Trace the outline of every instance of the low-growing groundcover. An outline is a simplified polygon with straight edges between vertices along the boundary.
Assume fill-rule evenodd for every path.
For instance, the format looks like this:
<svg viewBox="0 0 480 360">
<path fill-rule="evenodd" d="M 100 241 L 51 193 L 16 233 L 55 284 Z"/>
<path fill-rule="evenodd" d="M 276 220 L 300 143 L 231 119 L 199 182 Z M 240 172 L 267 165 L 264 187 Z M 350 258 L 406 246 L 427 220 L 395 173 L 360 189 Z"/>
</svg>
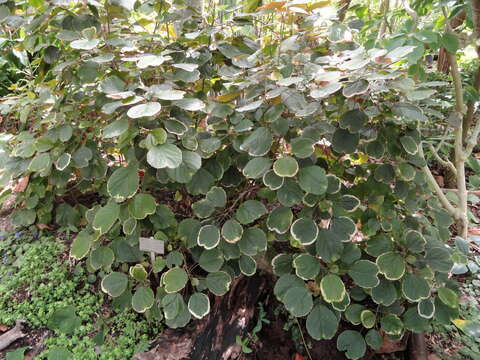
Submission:
<svg viewBox="0 0 480 360">
<path fill-rule="evenodd" d="M 200 319 L 210 312 L 212 295 L 225 295 L 236 277 L 256 274 L 261 259 L 267 259 L 277 279 L 273 293 L 314 339 L 331 339 L 337 335 L 337 347 L 350 359 L 358 359 L 381 346 L 384 333 L 396 341 L 409 332 L 428 332 L 432 319 L 458 319 L 458 297 L 448 277 L 453 266 L 466 261 L 460 250 L 446 245 L 453 220 L 432 193 L 422 168 L 426 166 L 419 127 L 436 105 L 413 96 L 410 92 L 438 85 L 412 81 L 406 69 L 422 60 L 414 55 L 419 41 L 437 47 L 438 37 L 419 40 L 411 36 L 399 45 L 365 49 L 352 41 L 350 29 L 322 12 L 323 2 L 282 11 L 294 11 L 297 21 L 282 17 L 283 25 L 293 27 L 282 39 L 256 38 L 251 18 L 229 19 L 227 27 L 195 17 L 193 11 L 176 11 L 183 5 L 151 1 L 57 5 L 35 0 L 33 9 L 27 4 L 9 4 L 3 21 L 9 26 L 22 26 L 21 35 L 10 40 L 30 57 L 26 66 L 35 76 L 19 85 L 1 104 L 2 114 L 18 121 L 20 131 L 2 134 L 0 161 L 3 183 L 18 182 L 14 223 L 19 226 L 56 224 L 77 233 L 69 250 L 70 258 L 91 275 L 101 279 L 99 290 L 111 297 L 113 305 L 126 307 L 173 328 L 184 327 L 193 319 Z M 166 255 L 153 258 L 138 248 L 141 235 L 166 242 Z M 268 18 L 280 4 L 261 7 L 256 16 Z M 67 306 L 59 316 L 81 321 L 82 317 Z M 337 333 L 342 320 L 358 327 Z"/>
<path fill-rule="evenodd" d="M 148 349 L 150 339 L 161 330 L 162 323 L 152 322 L 139 316 L 132 310 L 122 310 L 104 302 L 106 297 L 96 290 L 98 284 L 97 277 L 87 272 L 82 264 L 72 267 L 67 258 L 67 246 L 63 241 L 59 241 L 59 234 L 51 234 L 39 235 L 37 231 L 31 232 L 25 231 L 14 234 L 3 234 L 0 243 L 0 324 L 11 326 L 19 319 L 26 319 L 26 334 L 25 347 L 20 343 L 17 350 L 4 353 L 7 358 L 14 360 L 14 353 L 26 353 L 31 347 L 40 346 L 41 351 L 35 359 L 103 359 L 108 360 L 132 358 L 133 354 Z M 41 334 L 30 342 L 28 339 L 32 333 Z M 36 343 L 45 336 L 43 345 Z M 23 359 L 23 355 L 16 358 Z"/>
</svg>

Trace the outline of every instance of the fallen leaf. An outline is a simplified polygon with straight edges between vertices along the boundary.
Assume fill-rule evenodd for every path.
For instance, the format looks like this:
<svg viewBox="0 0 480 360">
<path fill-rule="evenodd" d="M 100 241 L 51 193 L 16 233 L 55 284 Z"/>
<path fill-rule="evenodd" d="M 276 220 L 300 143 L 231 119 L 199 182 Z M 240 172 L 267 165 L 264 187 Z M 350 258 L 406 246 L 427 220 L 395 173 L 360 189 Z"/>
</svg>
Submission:
<svg viewBox="0 0 480 360">
<path fill-rule="evenodd" d="M 29 176 L 25 176 L 20 179 L 17 184 L 13 190 L 14 193 L 19 193 L 24 192 L 28 185 L 29 181 Z"/>
<path fill-rule="evenodd" d="M 404 351 L 406 348 L 406 344 L 401 341 L 396 341 L 389 338 L 388 335 L 382 332 L 383 340 L 381 347 L 374 352 L 381 354 L 384 353 L 392 353 L 400 351 Z"/>
</svg>

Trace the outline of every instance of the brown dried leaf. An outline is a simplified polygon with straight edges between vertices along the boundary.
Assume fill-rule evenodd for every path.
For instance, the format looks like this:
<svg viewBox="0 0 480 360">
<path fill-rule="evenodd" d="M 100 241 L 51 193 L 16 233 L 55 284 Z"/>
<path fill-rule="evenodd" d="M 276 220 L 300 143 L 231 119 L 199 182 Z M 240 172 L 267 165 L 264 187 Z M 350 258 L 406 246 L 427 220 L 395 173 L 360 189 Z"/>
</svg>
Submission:
<svg viewBox="0 0 480 360">
<path fill-rule="evenodd" d="M 25 176 L 20 179 L 15 187 L 14 186 L 13 192 L 15 193 L 19 193 L 24 192 L 28 185 L 29 181 L 29 176 Z"/>
</svg>

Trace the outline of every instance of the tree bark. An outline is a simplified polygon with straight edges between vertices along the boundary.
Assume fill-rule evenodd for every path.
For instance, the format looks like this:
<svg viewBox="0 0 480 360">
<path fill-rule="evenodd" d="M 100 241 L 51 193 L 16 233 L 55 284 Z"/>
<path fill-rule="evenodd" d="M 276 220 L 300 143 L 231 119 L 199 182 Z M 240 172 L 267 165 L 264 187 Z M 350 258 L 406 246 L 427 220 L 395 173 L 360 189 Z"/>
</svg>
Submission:
<svg viewBox="0 0 480 360">
<path fill-rule="evenodd" d="M 476 51 L 479 58 L 480 58 L 480 44 L 477 42 L 480 38 L 480 0 L 472 0 L 472 16 L 473 20 L 474 28 L 473 34 L 476 41 Z M 474 117 L 476 110 L 475 105 L 476 107 L 475 101 L 469 101 L 467 104 L 467 112 L 464 117 L 463 122 L 463 132 L 462 137 L 464 144 L 468 137 L 469 131 L 474 122 Z M 480 63 L 475 74 L 473 84 L 473 88 L 478 92 L 480 89 Z"/>
<path fill-rule="evenodd" d="M 186 329 L 169 329 L 162 333 L 154 343 L 152 350 L 135 355 L 136 360 L 185 360 L 189 359 L 202 360 L 225 360 L 237 358 L 241 352 L 241 348 L 236 342 L 237 335 L 242 339 L 248 336 L 247 332 L 251 330 L 257 304 L 265 293 L 267 279 L 259 275 L 251 277 L 241 277 L 235 280 L 227 294 L 221 297 L 214 298 L 210 313 L 203 319 L 195 321 Z"/>
<path fill-rule="evenodd" d="M 425 337 L 423 333 L 412 333 L 410 337 L 409 346 L 409 359 L 412 360 L 427 360 L 428 356 L 427 351 Z"/>
<path fill-rule="evenodd" d="M 337 14 L 339 22 L 343 22 L 344 21 L 348 10 L 350 6 L 352 0 L 341 0 L 339 4 L 338 10 Z"/>
<path fill-rule="evenodd" d="M 437 63 L 437 71 L 447 74 L 449 74 L 450 64 L 448 60 L 447 51 L 442 46 L 439 51 Z M 455 16 L 448 21 L 450 25 L 451 29 L 455 29 L 462 25 L 466 18 L 466 12 L 463 10 L 458 12 Z"/>
</svg>

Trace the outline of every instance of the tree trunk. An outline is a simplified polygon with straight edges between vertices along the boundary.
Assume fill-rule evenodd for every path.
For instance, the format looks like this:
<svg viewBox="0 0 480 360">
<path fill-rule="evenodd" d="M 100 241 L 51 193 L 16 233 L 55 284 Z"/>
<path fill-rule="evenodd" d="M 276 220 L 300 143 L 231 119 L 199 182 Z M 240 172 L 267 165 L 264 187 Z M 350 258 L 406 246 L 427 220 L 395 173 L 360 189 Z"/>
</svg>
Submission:
<svg viewBox="0 0 480 360">
<path fill-rule="evenodd" d="M 409 359 L 412 360 L 427 360 L 428 356 L 427 352 L 426 345 L 425 337 L 423 333 L 412 333 L 410 337 L 409 344 Z"/>
<path fill-rule="evenodd" d="M 265 293 L 267 278 L 257 275 L 252 277 L 241 277 L 235 280 L 229 292 L 222 297 L 215 297 L 210 312 L 205 318 L 195 321 L 186 329 L 169 329 L 162 333 L 154 343 L 152 350 L 135 355 L 136 360 L 185 360 L 189 359 L 202 360 L 225 360 L 237 358 L 241 352 L 241 348 L 236 342 L 236 337 L 245 338 L 253 326 L 252 321 L 254 317 L 257 304 Z"/>
<path fill-rule="evenodd" d="M 343 22 L 344 21 L 348 10 L 350 6 L 352 0 L 341 0 L 339 3 L 338 11 L 337 14 L 339 22 Z"/>
<path fill-rule="evenodd" d="M 449 73 L 450 66 L 445 48 L 441 47 L 439 51 L 437 63 L 437 70 L 440 72 L 447 74 Z M 466 18 L 466 12 L 463 10 L 457 13 L 454 17 L 449 20 L 450 26 L 453 29 L 455 29 L 461 25 L 462 25 Z"/>
</svg>

